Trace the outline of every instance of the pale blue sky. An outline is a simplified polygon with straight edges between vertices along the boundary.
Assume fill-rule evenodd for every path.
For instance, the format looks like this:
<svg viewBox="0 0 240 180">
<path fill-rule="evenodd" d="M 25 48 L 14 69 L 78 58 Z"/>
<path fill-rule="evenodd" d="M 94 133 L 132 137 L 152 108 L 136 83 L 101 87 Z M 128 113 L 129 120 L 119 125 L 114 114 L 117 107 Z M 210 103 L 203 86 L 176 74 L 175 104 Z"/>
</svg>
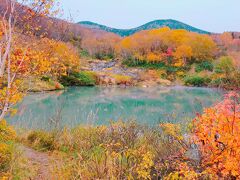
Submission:
<svg viewBox="0 0 240 180">
<path fill-rule="evenodd" d="M 240 0 L 143 0 L 145 1 L 137 0 L 59 0 L 64 11 L 64 16 L 68 18 L 70 13 L 75 22 L 87 20 L 113 27 L 120 28 L 130 28 L 138 26 L 150 21 L 158 19 L 173 19 L 178 20 L 201 29 L 213 32 L 236 31 L 240 31 Z"/>
</svg>

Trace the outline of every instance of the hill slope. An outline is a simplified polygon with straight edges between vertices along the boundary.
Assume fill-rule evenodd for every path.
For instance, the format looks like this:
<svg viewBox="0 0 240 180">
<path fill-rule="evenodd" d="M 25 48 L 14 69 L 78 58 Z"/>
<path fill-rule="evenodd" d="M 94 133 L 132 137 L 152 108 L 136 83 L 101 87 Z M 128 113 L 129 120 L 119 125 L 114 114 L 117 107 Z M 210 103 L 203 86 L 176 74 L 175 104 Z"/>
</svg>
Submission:
<svg viewBox="0 0 240 180">
<path fill-rule="evenodd" d="M 121 36 L 128 36 L 140 31 L 144 30 L 155 29 L 167 26 L 172 29 L 184 29 L 188 31 L 195 32 L 202 34 L 210 34 L 209 32 L 196 28 L 178 21 L 169 19 L 165 19 L 167 20 L 156 20 L 145 24 L 136 28 L 128 29 L 118 29 L 109 27 L 95 23 L 88 21 L 82 21 L 77 24 L 79 24 L 85 27 L 91 28 L 94 29 L 100 29 L 105 31 L 110 32 L 117 34 Z"/>
<path fill-rule="evenodd" d="M 16 3 L 15 7 L 16 21 L 16 26 L 18 31 L 23 34 L 29 31 L 29 29 L 25 30 L 26 27 L 29 27 L 25 24 L 29 24 L 34 35 L 39 36 L 43 35 L 51 39 L 59 40 L 64 41 L 74 40 L 80 42 L 80 36 L 82 41 L 83 40 L 87 38 L 107 36 L 108 35 L 113 35 L 117 37 L 120 37 L 116 35 L 115 34 L 104 31 L 100 29 L 96 29 L 84 27 L 78 24 L 69 22 L 66 21 L 61 19 L 49 17 L 47 16 L 41 16 L 36 13 L 32 18 L 26 22 L 25 18 L 23 17 L 28 17 L 29 12 L 30 8 L 20 3 Z M 8 3 L 4 0 L 0 0 L 0 20 L 2 20 L 3 16 L 9 17 L 9 13 L 5 14 L 6 10 L 10 9 Z"/>
</svg>

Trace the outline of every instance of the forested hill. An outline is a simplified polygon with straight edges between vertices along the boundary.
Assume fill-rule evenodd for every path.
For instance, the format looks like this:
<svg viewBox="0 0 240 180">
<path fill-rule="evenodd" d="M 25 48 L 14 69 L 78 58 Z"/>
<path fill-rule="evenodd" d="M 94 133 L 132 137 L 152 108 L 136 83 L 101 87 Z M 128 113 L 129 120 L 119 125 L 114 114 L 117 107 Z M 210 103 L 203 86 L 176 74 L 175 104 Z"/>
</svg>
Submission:
<svg viewBox="0 0 240 180">
<path fill-rule="evenodd" d="M 202 34 L 210 34 L 210 32 L 205 31 L 191 26 L 181 22 L 174 20 L 169 19 L 165 20 L 156 20 L 145 24 L 136 28 L 128 29 L 120 29 L 112 28 L 92 22 L 88 21 L 82 21 L 77 24 L 79 24 L 85 27 L 91 28 L 94 29 L 100 29 L 105 31 L 114 33 L 124 37 L 125 36 L 129 36 L 137 32 L 144 30 L 155 29 L 167 26 L 172 29 L 184 29 L 188 31 L 195 32 Z"/>
</svg>

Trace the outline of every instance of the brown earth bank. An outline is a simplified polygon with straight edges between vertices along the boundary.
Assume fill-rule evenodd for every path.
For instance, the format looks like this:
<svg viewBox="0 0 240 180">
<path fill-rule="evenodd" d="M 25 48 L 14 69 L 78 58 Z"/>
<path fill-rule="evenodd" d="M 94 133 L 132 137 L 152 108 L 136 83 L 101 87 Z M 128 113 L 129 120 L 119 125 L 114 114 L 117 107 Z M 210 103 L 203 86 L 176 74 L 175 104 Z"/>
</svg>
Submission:
<svg viewBox="0 0 240 180">
<path fill-rule="evenodd" d="M 118 60 L 105 60 L 91 59 L 89 60 L 83 60 L 81 71 L 91 72 L 96 74 L 97 78 L 96 85 L 103 86 L 132 86 L 149 87 L 163 85 L 161 86 L 182 85 L 180 82 L 172 82 L 166 79 L 161 79 L 157 73 L 153 70 L 148 70 L 141 68 L 137 68 L 127 67 L 122 65 L 122 61 Z M 24 80 L 24 88 L 27 88 L 28 92 L 33 92 L 50 91 L 61 90 L 65 87 L 59 83 L 58 80 L 50 80 L 46 81 L 35 77 L 31 77 Z"/>
<path fill-rule="evenodd" d="M 98 76 L 99 80 L 98 85 L 116 85 L 135 86 L 139 86 L 146 87 L 159 85 L 170 86 L 175 84 L 167 79 L 163 79 L 158 76 L 153 70 L 147 70 L 142 68 L 128 67 L 127 67 L 123 65 L 121 60 L 117 59 L 109 60 L 102 60 L 93 59 L 89 60 L 84 60 L 85 63 L 83 65 L 82 70 L 95 72 Z"/>
</svg>

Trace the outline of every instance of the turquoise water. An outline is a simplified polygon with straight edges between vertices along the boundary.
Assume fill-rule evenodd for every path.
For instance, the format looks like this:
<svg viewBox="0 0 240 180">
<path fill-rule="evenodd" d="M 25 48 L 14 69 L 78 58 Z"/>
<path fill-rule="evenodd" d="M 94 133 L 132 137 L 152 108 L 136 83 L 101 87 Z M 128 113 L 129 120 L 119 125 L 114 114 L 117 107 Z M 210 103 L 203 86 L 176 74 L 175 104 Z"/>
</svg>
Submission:
<svg viewBox="0 0 240 180">
<path fill-rule="evenodd" d="M 130 120 L 135 120 L 141 124 L 155 125 L 161 122 L 184 123 L 195 117 L 197 112 L 202 112 L 203 108 L 210 106 L 217 102 L 222 98 L 223 92 L 217 89 L 178 87 L 165 87 L 143 88 L 133 87 L 129 88 L 97 87 L 75 87 L 62 91 L 44 93 L 40 93 L 28 95 L 18 107 L 18 114 L 14 117 L 8 118 L 9 122 L 14 125 L 21 128 L 48 129 L 61 126 L 68 126 L 73 127 L 80 124 L 91 124 L 95 125 L 108 124 L 111 120 L 116 121 L 121 119 L 125 121 Z"/>
</svg>

